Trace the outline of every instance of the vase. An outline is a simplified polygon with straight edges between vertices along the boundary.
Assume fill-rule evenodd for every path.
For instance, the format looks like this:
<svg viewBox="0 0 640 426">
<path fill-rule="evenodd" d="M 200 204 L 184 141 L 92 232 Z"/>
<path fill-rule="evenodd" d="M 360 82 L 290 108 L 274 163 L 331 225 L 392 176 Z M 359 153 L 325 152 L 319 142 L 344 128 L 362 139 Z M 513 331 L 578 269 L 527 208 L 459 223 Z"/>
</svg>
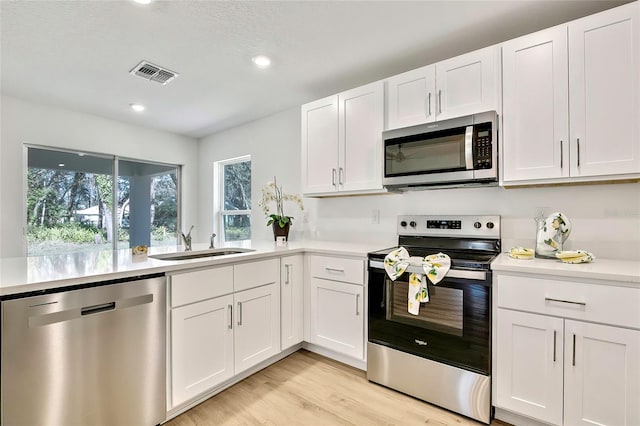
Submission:
<svg viewBox="0 0 640 426">
<path fill-rule="evenodd" d="M 289 230 L 290 228 L 290 223 L 286 223 L 284 227 L 280 227 L 280 226 L 277 221 L 272 224 L 274 236 L 274 241 L 280 236 L 284 236 L 286 241 L 288 241 Z"/>
</svg>

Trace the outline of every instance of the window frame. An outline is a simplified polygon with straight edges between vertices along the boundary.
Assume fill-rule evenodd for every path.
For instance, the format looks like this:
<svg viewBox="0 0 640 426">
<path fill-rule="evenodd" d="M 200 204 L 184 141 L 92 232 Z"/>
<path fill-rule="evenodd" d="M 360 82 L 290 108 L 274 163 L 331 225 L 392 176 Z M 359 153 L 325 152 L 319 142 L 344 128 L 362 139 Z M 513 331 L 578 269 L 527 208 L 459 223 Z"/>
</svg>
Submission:
<svg viewBox="0 0 640 426">
<path fill-rule="evenodd" d="M 224 210 L 224 166 L 245 162 L 251 162 L 251 154 L 214 162 L 214 198 L 213 202 L 214 212 L 214 231 L 216 235 L 216 243 L 225 244 L 230 242 L 226 240 L 224 221 L 225 216 L 241 215 L 252 217 L 252 209 L 238 210 Z M 233 240 L 234 243 L 240 244 L 251 241 L 251 236 L 249 239 L 241 240 Z M 253 192 L 251 196 L 253 201 Z"/>
</svg>

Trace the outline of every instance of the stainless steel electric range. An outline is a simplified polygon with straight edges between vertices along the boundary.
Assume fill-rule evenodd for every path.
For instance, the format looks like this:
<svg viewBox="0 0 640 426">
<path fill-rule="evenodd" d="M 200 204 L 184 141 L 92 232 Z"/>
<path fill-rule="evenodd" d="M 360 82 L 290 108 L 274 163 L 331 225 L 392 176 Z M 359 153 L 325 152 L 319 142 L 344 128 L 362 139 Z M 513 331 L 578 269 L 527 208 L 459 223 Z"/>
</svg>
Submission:
<svg viewBox="0 0 640 426">
<path fill-rule="evenodd" d="M 483 422 L 490 423 L 491 417 L 491 305 L 492 275 L 489 264 L 500 252 L 500 216 L 435 216 L 415 215 L 398 217 L 398 245 L 406 248 L 410 256 L 423 257 L 440 252 L 447 254 L 451 259 L 451 267 L 444 279 L 435 285 L 428 283 L 429 301 L 421 304 L 418 316 L 406 311 L 410 273 L 424 273 L 422 266 L 409 266 L 403 275 L 393 281 L 387 275 L 384 268 L 384 257 L 397 247 L 369 253 L 367 379 Z"/>
</svg>

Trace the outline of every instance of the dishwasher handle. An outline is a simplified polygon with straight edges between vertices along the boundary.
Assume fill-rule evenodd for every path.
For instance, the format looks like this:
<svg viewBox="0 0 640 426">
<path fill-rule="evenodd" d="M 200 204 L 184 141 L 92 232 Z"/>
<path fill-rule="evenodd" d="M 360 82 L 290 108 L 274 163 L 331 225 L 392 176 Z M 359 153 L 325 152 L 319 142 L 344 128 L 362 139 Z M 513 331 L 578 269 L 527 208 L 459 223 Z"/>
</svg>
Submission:
<svg viewBox="0 0 640 426">
<path fill-rule="evenodd" d="M 111 310 L 114 310 L 116 305 L 114 300 L 113 302 L 111 302 L 90 306 L 81 308 L 81 316 L 89 315 L 98 313 Z"/>
</svg>

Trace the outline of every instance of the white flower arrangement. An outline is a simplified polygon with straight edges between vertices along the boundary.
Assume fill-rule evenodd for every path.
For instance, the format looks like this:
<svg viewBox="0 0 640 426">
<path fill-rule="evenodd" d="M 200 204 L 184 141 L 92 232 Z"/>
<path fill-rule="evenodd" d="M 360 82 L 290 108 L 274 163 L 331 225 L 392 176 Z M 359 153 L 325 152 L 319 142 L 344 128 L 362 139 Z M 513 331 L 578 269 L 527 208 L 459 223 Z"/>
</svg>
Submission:
<svg viewBox="0 0 640 426">
<path fill-rule="evenodd" d="M 300 196 L 296 194 L 287 194 L 282 191 L 282 187 L 277 185 L 276 176 L 273 181 L 268 182 L 266 186 L 262 188 L 262 198 L 259 204 L 268 220 L 267 226 L 277 223 L 281 229 L 287 225 L 292 223 L 293 217 L 284 215 L 284 202 L 288 201 L 296 203 L 300 210 L 303 211 L 304 207 Z M 277 212 L 270 214 L 270 204 L 274 201 Z"/>
</svg>

